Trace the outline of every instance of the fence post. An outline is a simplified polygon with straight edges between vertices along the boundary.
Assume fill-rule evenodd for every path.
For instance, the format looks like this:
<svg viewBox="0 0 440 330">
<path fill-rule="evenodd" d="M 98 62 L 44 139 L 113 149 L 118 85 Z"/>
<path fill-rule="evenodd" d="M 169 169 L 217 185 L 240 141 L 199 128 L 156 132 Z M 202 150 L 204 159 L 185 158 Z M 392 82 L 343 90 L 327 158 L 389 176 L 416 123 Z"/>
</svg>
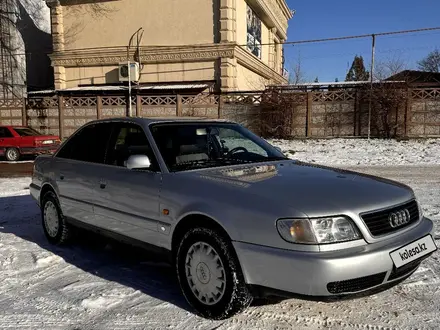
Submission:
<svg viewBox="0 0 440 330">
<path fill-rule="evenodd" d="M 218 102 L 218 119 L 222 119 L 223 117 L 223 97 L 220 93 L 219 95 Z"/>
<path fill-rule="evenodd" d="M 61 140 L 64 138 L 64 97 L 60 95 L 58 97 L 58 105 L 59 123 L 59 136 Z"/>
<path fill-rule="evenodd" d="M 307 92 L 307 103 L 306 122 L 306 137 L 310 137 L 311 135 L 311 126 L 310 128 L 312 113 L 312 104 L 313 100 L 312 96 L 312 92 Z"/>
<path fill-rule="evenodd" d="M 27 99 L 25 98 L 23 98 L 22 103 L 23 101 L 22 108 L 22 126 L 27 126 Z"/>
<path fill-rule="evenodd" d="M 407 99 L 404 116 L 404 137 L 408 137 L 408 129 L 409 131 L 408 119 L 411 111 L 412 105 L 412 90 L 413 89 L 409 88 L 407 90 Z"/>
<path fill-rule="evenodd" d="M 142 102 L 141 95 L 137 94 L 139 95 L 136 95 L 136 117 L 141 117 Z"/>
<path fill-rule="evenodd" d="M 176 115 L 177 117 L 181 117 L 182 115 L 182 97 L 179 93 L 177 96 L 176 107 Z"/>
<path fill-rule="evenodd" d="M 360 102 L 359 93 L 357 89 L 355 92 L 354 117 L 354 136 L 359 136 L 360 134 L 360 127 L 359 123 L 360 113 Z"/>
<path fill-rule="evenodd" d="M 97 107 L 96 111 L 97 109 L 97 119 L 101 119 L 102 117 L 102 96 L 98 95 L 97 97 L 97 101 L 96 103 Z"/>
</svg>

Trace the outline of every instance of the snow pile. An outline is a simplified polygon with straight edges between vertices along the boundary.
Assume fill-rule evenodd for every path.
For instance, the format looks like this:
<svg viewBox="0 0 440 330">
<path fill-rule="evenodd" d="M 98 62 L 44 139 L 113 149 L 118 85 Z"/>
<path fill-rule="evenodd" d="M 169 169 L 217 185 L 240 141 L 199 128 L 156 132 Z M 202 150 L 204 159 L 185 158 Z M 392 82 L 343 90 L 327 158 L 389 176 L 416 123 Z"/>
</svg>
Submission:
<svg viewBox="0 0 440 330">
<path fill-rule="evenodd" d="M 93 244 L 82 236 L 69 246 L 61 247 L 49 245 L 42 231 L 40 212 L 35 202 L 29 195 L 29 178 L 0 179 L 0 328 L 23 329 L 175 329 L 183 330 L 204 329 L 232 330 L 261 329 L 393 329 L 439 329 L 440 321 L 440 266 L 438 260 L 440 252 L 425 260 L 420 268 L 405 282 L 389 290 L 369 297 L 326 304 L 317 302 L 291 299 L 275 304 L 251 307 L 242 313 L 225 321 L 211 321 L 195 316 L 182 295 L 172 269 L 150 259 L 149 253 L 142 255 L 136 251 L 115 246 L 110 250 Z M 440 237 L 440 166 L 383 166 L 365 167 L 355 166 L 350 168 L 400 181 L 413 187 L 427 217 L 431 217 L 436 224 L 435 237 L 438 246 Z M 313 153 L 303 152 L 303 156 L 313 157 Z M 299 144 L 297 140 L 293 147 L 299 150 Z"/>
<path fill-rule="evenodd" d="M 31 179 L 27 177 L 23 177 L 25 178 L 17 178 L 12 180 L 13 184 L 11 184 L 11 179 L 4 178 L 0 178 L 0 198 L 3 196 L 13 196 L 28 195 L 29 193 L 29 186 L 31 182 Z M 0 211 L 1 213 L 1 208 Z"/>
<path fill-rule="evenodd" d="M 415 140 L 399 141 L 394 140 L 364 139 L 321 139 L 319 140 L 269 140 L 268 142 L 275 146 L 280 147 L 285 154 L 291 158 L 303 161 L 328 165 L 342 165 L 346 166 L 361 165 L 422 165 L 440 164 L 440 139 Z"/>
</svg>

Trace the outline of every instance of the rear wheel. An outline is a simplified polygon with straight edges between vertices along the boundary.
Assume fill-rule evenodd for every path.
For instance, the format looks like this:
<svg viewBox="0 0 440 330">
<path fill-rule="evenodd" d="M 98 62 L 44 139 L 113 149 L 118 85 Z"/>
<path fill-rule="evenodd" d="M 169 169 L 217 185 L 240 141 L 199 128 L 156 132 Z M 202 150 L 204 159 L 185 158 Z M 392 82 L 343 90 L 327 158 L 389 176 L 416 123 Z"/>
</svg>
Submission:
<svg viewBox="0 0 440 330">
<path fill-rule="evenodd" d="M 242 311 L 249 306 L 252 301 L 252 296 L 245 282 L 237 257 L 230 241 L 214 230 L 206 228 L 193 228 L 186 233 L 180 243 L 177 254 L 176 261 L 177 274 L 182 291 L 186 299 L 199 315 L 211 319 L 224 319 Z"/>
<path fill-rule="evenodd" d="M 6 159 L 9 161 L 18 161 L 20 157 L 20 153 L 18 149 L 16 148 L 7 148 L 5 154 Z"/>
<path fill-rule="evenodd" d="M 51 190 L 43 196 L 41 206 L 42 219 L 43 229 L 47 239 L 50 243 L 58 245 L 66 243 L 69 239 L 71 235 L 71 231 L 70 227 L 66 222 L 64 218 L 60 207 L 59 202 L 55 194 Z"/>
</svg>

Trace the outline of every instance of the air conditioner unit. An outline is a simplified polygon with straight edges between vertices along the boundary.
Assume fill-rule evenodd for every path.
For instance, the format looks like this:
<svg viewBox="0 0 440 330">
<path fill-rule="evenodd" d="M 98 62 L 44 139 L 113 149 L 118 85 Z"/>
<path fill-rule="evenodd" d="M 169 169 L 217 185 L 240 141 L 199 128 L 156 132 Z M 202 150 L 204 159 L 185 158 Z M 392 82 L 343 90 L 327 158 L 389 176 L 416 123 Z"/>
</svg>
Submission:
<svg viewBox="0 0 440 330">
<path fill-rule="evenodd" d="M 129 73 L 128 65 L 129 63 L 127 62 L 121 62 L 123 63 L 119 63 L 119 81 L 122 82 L 128 82 L 129 80 L 129 76 L 132 82 L 138 82 L 140 77 L 140 73 L 139 64 L 138 62 L 130 62 L 130 74 Z"/>
</svg>

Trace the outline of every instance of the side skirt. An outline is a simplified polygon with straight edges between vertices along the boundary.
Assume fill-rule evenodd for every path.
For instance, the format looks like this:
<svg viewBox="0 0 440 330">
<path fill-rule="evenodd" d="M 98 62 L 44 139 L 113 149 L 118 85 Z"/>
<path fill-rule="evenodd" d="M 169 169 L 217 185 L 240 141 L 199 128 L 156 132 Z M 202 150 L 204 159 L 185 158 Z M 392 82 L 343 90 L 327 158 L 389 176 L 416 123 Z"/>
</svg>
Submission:
<svg viewBox="0 0 440 330">
<path fill-rule="evenodd" d="M 110 239 L 124 244 L 139 248 L 161 257 L 165 262 L 172 264 L 172 254 L 170 250 L 163 248 L 135 239 L 125 236 L 121 234 L 88 224 L 69 217 L 65 217 L 67 222 L 68 223 L 73 226 L 84 230 L 92 232 Z"/>
</svg>

